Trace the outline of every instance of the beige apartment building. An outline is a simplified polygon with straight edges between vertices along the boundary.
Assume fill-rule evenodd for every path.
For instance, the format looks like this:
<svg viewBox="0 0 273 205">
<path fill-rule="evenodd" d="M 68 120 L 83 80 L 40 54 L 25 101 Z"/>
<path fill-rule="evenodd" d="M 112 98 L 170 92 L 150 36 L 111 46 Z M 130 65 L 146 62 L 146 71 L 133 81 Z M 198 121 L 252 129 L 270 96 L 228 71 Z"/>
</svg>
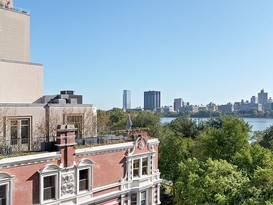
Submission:
<svg viewBox="0 0 273 205">
<path fill-rule="evenodd" d="M 76 139 L 93 137 L 97 135 L 96 124 L 96 107 L 91 104 L 82 104 L 82 95 L 75 95 L 74 91 L 62 91 L 58 95 L 44 96 L 43 89 L 43 65 L 38 63 L 32 63 L 30 60 L 30 13 L 29 11 L 14 7 L 12 0 L 0 0 L 0 142 L 2 146 L 6 146 L 14 150 L 36 150 L 45 149 L 44 144 L 54 141 L 56 136 L 57 124 L 74 124 L 77 129 L 76 134 Z"/>
<path fill-rule="evenodd" d="M 31 103 L 35 101 L 43 95 L 43 64 L 31 63 L 30 58 L 30 15 L 28 11 L 17 8 L 13 6 L 13 0 L 0 0 L 0 89 L 0 103 Z"/>
</svg>

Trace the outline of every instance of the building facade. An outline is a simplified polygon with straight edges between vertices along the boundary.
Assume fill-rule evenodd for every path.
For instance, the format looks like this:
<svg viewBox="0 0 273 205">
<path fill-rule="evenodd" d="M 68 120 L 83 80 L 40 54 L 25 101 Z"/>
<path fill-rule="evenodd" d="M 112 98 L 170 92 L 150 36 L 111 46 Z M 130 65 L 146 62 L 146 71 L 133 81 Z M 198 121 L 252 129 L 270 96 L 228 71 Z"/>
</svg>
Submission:
<svg viewBox="0 0 273 205">
<path fill-rule="evenodd" d="M 96 107 L 91 104 L 82 104 L 83 100 L 81 95 L 75 95 L 74 91 L 62 91 L 57 95 L 43 96 L 43 66 L 40 64 L 30 63 L 30 12 L 17 8 L 13 6 L 13 1 L 4 0 L 0 0 L 0 143 L 13 151 L 31 151 L 44 149 L 45 144 L 55 141 L 56 137 L 56 129 L 58 124 L 69 123 L 73 123 L 78 128 L 76 133 L 77 139 L 93 137 L 97 135 L 96 124 Z"/>
<path fill-rule="evenodd" d="M 174 111 L 179 112 L 181 107 L 185 106 L 184 105 L 183 99 L 181 98 L 176 98 L 178 99 L 174 99 L 174 101 L 173 105 Z"/>
<path fill-rule="evenodd" d="M 159 109 L 161 106 L 161 95 L 160 91 L 145 91 L 144 94 L 144 110 L 147 110 L 156 111 L 158 107 Z"/>
<path fill-rule="evenodd" d="M 157 139 L 148 137 L 145 133 L 130 136 L 132 140 L 122 143 L 92 147 L 79 148 L 75 147 L 75 133 L 76 129 L 71 125 L 59 126 L 56 145 L 58 150 L 54 152 L 43 153 L 18 157 L 7 158 L 0 160 L 0 196 L 1 204 L 10 205 L 14 204 L 19 205 L 96 205 L 156 205 L 160 204 L 160 173 L 158 169 L 158 146 L 159 142 Z"/>
<path fill-rule="evenodd" d="M 43 66 L 44 65 L 30 62 L 30 15 L 28 11 L 16 8 L 13 5 L 13 1 L 9 0 L 1 0 L 0 3 L 0 89 L 0 103 L 30 103 L 34 102 L 43 95 Z"/>
<path fill-rule="evenodd" d="M 123 109 L 126 110 L 131 109 L 131 91 L 129 90 L 123 90 Z"/>
<path fill-rule="evenodd" d="M 263 88 L 259 94 L 258 92 L 258 103 L 263 105 L 267 103 L 268 99 L 268 93 L 264 92 L 264 90 Z"/>
</svg>

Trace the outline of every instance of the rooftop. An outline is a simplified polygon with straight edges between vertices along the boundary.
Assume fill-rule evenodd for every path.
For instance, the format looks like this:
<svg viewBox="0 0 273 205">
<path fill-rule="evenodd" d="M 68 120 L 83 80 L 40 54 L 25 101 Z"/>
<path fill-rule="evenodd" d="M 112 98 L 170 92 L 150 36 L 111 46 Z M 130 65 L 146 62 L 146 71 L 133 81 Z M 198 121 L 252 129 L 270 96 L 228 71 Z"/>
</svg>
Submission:
<svg viewBox="0 0 273 205">
<path fill-rule="evenodd" d="M 0 3 L 0 8 L 3 9 L 19 13 L 24 14 L 30 16 L 30 11 L 25 9 L 19 8 L 13 6 L 11 7 Z"/>
</svg>

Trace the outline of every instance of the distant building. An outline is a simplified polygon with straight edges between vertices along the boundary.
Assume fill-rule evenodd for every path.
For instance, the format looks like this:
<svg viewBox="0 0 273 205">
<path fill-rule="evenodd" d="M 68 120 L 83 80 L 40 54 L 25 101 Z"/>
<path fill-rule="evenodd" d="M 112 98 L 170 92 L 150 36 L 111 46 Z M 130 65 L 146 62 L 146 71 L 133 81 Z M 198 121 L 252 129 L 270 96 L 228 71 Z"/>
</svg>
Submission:
<svg viewBox="0 0 273 205">
<path fill-rule="evenodd" d="M 198 109 L 200 111 L 207 111 L 208 110 L 207 107 L 208 106 L 200 105 Z"/>
<path fill-rule="evenodd" d="M 123 90 L 123 109 L 126 110 L 131 109 L 131 91 L 129 90 Z"/>
<path fill-rule="evenodd" d="M 264 111 L 269 111 L 273 110 L 273 103 L 271 102 L 267 103 L 264 105 Z"/>
<path fill-rule="evenodd" d="M 252 96 L 250 102 L 253 103 L 257 103 L 258 101 L 257 102 L 257 97 L 256 96 Z"/>
<path fill-rule="evenodd" d="M 199 112 L 199 107 L 197 106 L 192 105 L 188 105 L 184 107 L 181 107 L 180 111 L 183 112 L 183 111 L 196 113 Z"/>
<path fill-rule="evenodd" d="M 218 110 L 224 112 L 233 112 L 234 110 L 234 105 L 231 103 L 227 103 L 229 104 L 221 105 L 218 106 Z"/>
<path fill-rule="evenodd" d="M 259 94 L 258 92 L 258 103 L 263 105 L 267 103 L 268 99 L 268 93 L 265 93 L 263 88 Z"/>
<path fill-rule="evenodd" d="M 156 111 L 158 107 L 159 109 L 161 106 L 161 95 L 160 91 L 148 91 L 144 92 L 144 110 L 147 110 Z"/>
<path fill-rule="evenodd" d="M 164 109 L 164 113 L 171 113 L 175 112 L 173 107 L 171 106 L 164 106 L 163 111 Z"/>
<path fill-rule="evenodd" d="M 207 110 L 214 111 L 218 110 L 218 108 L 216 104 L 211 102 L 206 106 L 207 108 Z"/>
<path fill-rule="evenodd" d="M 244 103 L 240 104 L 238 111 L 248 111 L 255 110 L 262 111 L 262 105 L 258 103 Z"/>
<path fill-rule="evenodd" d="M 174 111 L 179 112 L 181 107 L 185 106 L 184 105 L 183 99 L 181 98 L 176 98 L 178 99 L 174 99 L 174 101 L 173 105 Z"/>
</svg>

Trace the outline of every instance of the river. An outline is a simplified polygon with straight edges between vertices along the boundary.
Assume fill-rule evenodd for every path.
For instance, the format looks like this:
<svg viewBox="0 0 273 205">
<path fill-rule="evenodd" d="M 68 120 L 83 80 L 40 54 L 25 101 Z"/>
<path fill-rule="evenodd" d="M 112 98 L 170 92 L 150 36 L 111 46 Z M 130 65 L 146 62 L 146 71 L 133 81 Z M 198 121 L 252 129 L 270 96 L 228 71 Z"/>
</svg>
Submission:
<svg viewBox="0 0 273 205">
<path fill-rule="evenodd" d="M 252 131 L 260 131 L 264 130 L 268 127 L 272 125 L 273 125 L 273 119 L 265 118 L 241 118 L 243 119 L 250 125 L 252 126 Z M 161 118 L 161 123 L 168 123 L 177 118 Z M 205 120 L 209 118 L 191 118 L 193 119 L 200 120 Z"/>
</svg>

